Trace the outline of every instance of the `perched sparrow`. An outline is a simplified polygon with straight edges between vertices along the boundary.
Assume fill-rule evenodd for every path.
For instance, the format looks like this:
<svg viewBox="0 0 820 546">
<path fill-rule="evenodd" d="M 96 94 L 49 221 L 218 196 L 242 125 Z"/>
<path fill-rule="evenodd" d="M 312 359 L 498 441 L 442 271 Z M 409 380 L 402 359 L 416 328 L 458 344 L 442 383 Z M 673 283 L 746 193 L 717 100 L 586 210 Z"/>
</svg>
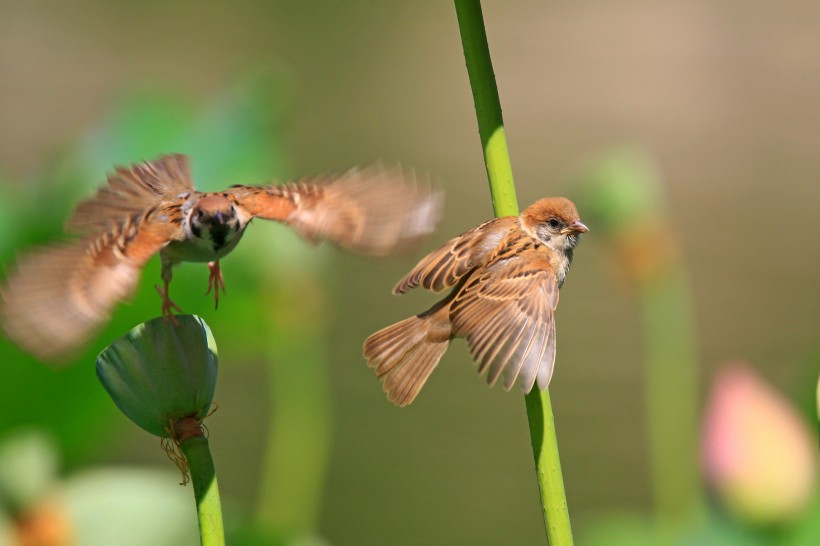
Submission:
<svg viewBox="0 0 820 546">
<path fill-rule="evenodd" d="M 417 185 L 412 174 L 397 168 L 372 167 L 322 179 L 267 186 L 234 186 L 222 192 L 204 193 L 195 191 L 191 180 L 186 155 L 171 155 L 129 167 L 118 167 L 94 198 L 81 203 L 65 227 L 81 236 L 78 240 L 38 249 L 22 257 L 3 288 L 0 322 L 8 337 L 41 359 L 64 359 L 86 341 L 107 321 L 114 305 L 134 293 L 142 267 L 155 253 L 160 252 L 164 289 L 157 288 L 162 297 L 162 313 L 172 318 L 172 309 L 180 309 L 168 298 L 173 266 L 183 262 L 208 262 L 210 267 L 209 290 L 214 290 L 216 302 L 224 285 L 218 261 L 235 248 L 253 217 L 286 223 L 309 241 L 327 240 L 355 252 L 376 255 L 389 254 L 411 245 L 433 231 L 440 214 L 440 195 L 423 184 Z"/>
<path fill-rule="evenodd" d="M 406 406 L 414 400 L 455 336 L 466 338 L 471 355 L 479 365 L 479 375 L 487 370 L 487 381 L 491 386 L 503 374 L 504 388 L 509 390 L 518 378 L 523 392 L 530 392 L 536 380 L 540 389 L 548 387 L 553 370 L 556 348 L 554 311 L 580 235 L 589 229 L 580 221 L 575 205 L 565 198 L 544 198 L 529 206 L 519 217 L 511 216 L 491 220 L 449 241 L 423 259 L 393 289 L 393 294 L 402 294 L 419 285 L 435 292 L 454 287 L 450 294 L 425 312 L 388 327 L 370 336 L 364 343 L 364 356 L 382 380 L 389 399 L 399 406 Z"/>
</svg>

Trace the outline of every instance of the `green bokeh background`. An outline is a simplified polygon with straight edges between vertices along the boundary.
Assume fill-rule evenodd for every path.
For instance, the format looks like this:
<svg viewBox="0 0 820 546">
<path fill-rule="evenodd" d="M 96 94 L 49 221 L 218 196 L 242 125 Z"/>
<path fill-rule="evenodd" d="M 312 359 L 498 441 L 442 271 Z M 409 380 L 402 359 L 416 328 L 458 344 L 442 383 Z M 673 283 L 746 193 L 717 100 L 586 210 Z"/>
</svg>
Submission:
<svg viewBox="0 0 820 546">
<path fill-rule="evenodd" d="M 0 257 L 6 268 L 23 248 L 60 238 L 62 224 L 76 201 L 92 193 L 112 164 L 142 160 L 167 151 L 191 154 L 197 187 L 207 190 L 345 169 L 382 159 L 430 171 L 446 191 L 445 220 L 428 249 L 492 216 L 474 113 L 453 6 L 447 2 L 141 2 L 85 0 L 78 2 L 0 2 Z M 578 4 L 518 1 L 485 3 L 484 10 L 521 207 L 545 195 L 584 196 L 578 182 L 613 148 L 636 150 L 649 159 L 665 221 L 678 243 L 689 283 L 701 388 L 722 361 L 743 357 L 810 416 L 820 359 L 820 231 L 818 221 L 820 154 L 820 6 L 815 3 L 682 2 L 663 4 L 599 0 Z M 545 544 L 523 402 L 518 394 L 489 389 L 476 377 L 462 341 L 455 342 L 418 400 L 405 411 L 390 406 L 361 356 L 361 342 L 370 332 L 429 306 L 431 294 L 389 295 L 393 283 L 422 255 L 375 260 L 351 256 L 327 246 L 312 248 L 278 225 L 255 221 L 239 248 L 222 263 L 228 291 L 217 312 L 206 296 L 207 270 L 202 264 L 178 267 L 172 288 L 176 303 L 207 320 L 220 347 L 219 409 L 207 422 L 226 510 L 266 530 L 259 535 L 296 536 L 310 528 L 333 544 Z M 641 309 L 633 286 L 620 276 L 605 229 L 586 220 L 592 230 L 580 247 L 558 311 L 559 355 L 551 389 L 570 510 L 577 533 L 594 533 L 603 515 L 651 513 L 653 504 L 648 442 Z M 94 377 L 94 355 L 133 326 L 159 314 L 157 260 L 148 265 L 134 303 L 118 307 L 113 322 L 73 367 L 47 369 L 0 339 L 0 436 L 24 425 L 43 426 L 56 436 L 66 474 L 112 463 L 167 468 L 170 464 L 152 439 L 119 415 Z M 638 537 L 644 523 L 623 518 L 618 524 Z"/>
</svg>

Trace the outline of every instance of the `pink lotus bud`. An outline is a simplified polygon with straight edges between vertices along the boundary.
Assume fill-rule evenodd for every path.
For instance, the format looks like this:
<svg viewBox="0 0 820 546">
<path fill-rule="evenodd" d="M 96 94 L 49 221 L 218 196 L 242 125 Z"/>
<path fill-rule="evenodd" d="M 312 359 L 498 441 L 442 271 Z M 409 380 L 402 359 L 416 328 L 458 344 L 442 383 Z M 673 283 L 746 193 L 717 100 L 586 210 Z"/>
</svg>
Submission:
<svg viewBox="0 0 820 546">
<path fill-rule="evenodd" d="M 817 467 L 815 441 L 807 425 L 784 397 L 767 385 L 749 368 L 742 364 L 733 364 L 720 371 L 715 378 L 706 410 L 703 444 L 703 460 L 707 478 L 730 511 L 740 518 L 759 524 L 783 523 L 798 518 L 811 500 L 815 488 Z"/>
</svg>

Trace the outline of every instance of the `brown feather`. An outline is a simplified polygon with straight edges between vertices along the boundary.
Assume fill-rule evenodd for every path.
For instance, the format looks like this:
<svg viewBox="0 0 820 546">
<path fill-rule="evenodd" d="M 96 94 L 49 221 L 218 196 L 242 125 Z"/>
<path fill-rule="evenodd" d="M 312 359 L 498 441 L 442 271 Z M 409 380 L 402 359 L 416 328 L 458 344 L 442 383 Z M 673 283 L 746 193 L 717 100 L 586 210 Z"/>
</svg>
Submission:
<svg viewBox="0 0 820 546">
<path fill-rule="evenodd" d="M 363 170 L 355 169 L 341 175 L 279 185 L 259 187 L 239 186 L 229 190 L 248 213 L 256 217 L 287 223 L 308 241 L 327 240 L 344 248 L 365 254 L 380 255 L 392 254 L 412 247 L 433 230 L 440 216 L 441 195 L 431 190 L 428 183 L 417 181 L 415 173 L 403 171 L 398 167 L 390 169 L 375 166 Z"/>
<path fill-rule="evenodd" d="M 545 357 L 551 354 L 548 350 L 554 310 L 552 303 L 557 301 L 558 287 L 547 257 L 538 252 L 522 252 L 495 264 L 486 274 L 472 278 L 455 297 L 451 309 L 454 335 L 466 338 L 473 358 L 478 362 L 480 373 L 488 370 L 487 381 L 491 385 L 504 373 L 504 386 L 509 390 L 518 376 L 522 378 L 522 389 L 528 392 L 541 366 L 552 367 L 553 361 L 545 362 Z M 537 332 L 530 336 L 523 335 L 524 331 Z M 506 371 L 510 365 L 515 372 Z"/>
<path fill-rule="evenodd" d="M 401 294 L 419 285 L 434 292 L 453 287 L 449 295 L 426 313 L 411 318 L 377 332 L 365 342 L 364 356 L 383 381 L 390 400 L 400 405 L 409 404 L 416 396 L 446 349 L 446 345 L 436 347 L 434 362 L 425 358 L 432 350 L 426 342 L 431 325 L 424 317 L 437 316 L 436 328 L 452 337 L 465 337 L 472 357 L 491 386 L 502 377 L 504 388 L 509 390 L 517 381 L 524 392 L 529 392 L 537 382 L 540 389 L 548 388 L 556 357 L 555 312 L 559 297 L 559 288 L 568 269 L 579 234 L 589 230 L 579 220 L 574 204 L 563 198 L 545 198 L 531 205 L 518 217 L 505 217 L 489 221 L 451 240 L 421 260 L 393 289 L 394 294 Z"/>
<path fill-rule="evenodd" d="M 167 296 L 173 266 L 183 261 L 217 262 L 235 248 L 253 216 L 284 222 L 311 241 L 326 239 L 352 251 L 380 255 L 404 250 L 431 232 L 440 217 L 441 196 L 411 172 L 379 167 L 350 171 L 342 175 L 275 186 L 238 186 L 219 193 L 196 193 L 191 181 L 187 158 L 177 153 L 128 167 L 117 167 L 93 198 L 80 203 L 65 227 L 82 235 L 80 240 L 35 251 L 21 258 L 18 268 L 10 273 L 1 294 L 0 322 L 10 338 L 34 354 L 46 359 L 66 358 L 98 330 L 109 316 L 114 305 L 133 293 L 142 267 L 152 255 L 162 250 L 164 291 L 162 312 L 169 315 L 175 306 Z"/>
<path fill-rule="evenodd" d="M 177 201 L 181 193 L 194 191 L 186 155 L 175 154 L 163 156 L 156 160 L 144 162 L 127 167 L 117 167 L 114 173 L 108 175 L 108 185 L 100 188 L 95 196 L 79 204 L 72 216 L 66 224 L 66 230 L 83 233 L 106 230 L 111 228 L 113 224 L 120 224 L 126 217 L 140 216 L 150 209 L 160 206 L 165 202 Z"/>
<path fill-rule="evenodd" d="M 517 224 L 517 217 L 504 217 L 489 221 L 452 239 L 424 258 L 402 279 L 393 288 L 393 294 L 401 294 L 420 285 L 435 293 L 452 287 L 469 272 L 488 263 L 494 259 L 499 244 Z"/>
<path fill-rule="evenodd" d="M 63 361 L 71 357 L 108 319 L 115 304 L 131 296 L 138 282 L 141 270 L 147 260 L 177 234 L 178 226 L 166 223 L 155 223 L 142 219 L 138 224 L 128 221 L 97 237 L 36 250 L 21 257 L 15 270 L 10 274 L 2 291 L 3 304 L 0 308 L 0 321 L 8 337 L 42 360 Z"/>
<path fill-rule="evenodd" d="M 412 317 L 377 332 L 369 337 L 364 343 L 364 355 L 370 366 L 375 368 L 377 376 L 383 380 L 388 399 L 400 406 L 405 406 L 413 401 L 447 349 L 452 336 L 448 314 L 448 305 L 444 303 L 436 306 L 426 313 Z"/>
</svg>

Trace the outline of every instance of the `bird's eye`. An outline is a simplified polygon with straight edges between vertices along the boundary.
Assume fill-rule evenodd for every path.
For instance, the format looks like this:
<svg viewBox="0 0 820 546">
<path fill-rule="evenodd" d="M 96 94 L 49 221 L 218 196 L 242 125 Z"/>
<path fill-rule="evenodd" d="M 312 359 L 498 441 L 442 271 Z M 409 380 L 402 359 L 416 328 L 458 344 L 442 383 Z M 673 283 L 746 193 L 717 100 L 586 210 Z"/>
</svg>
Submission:
<svg viewBox="0 0 820 546">
<path fill-rule="evenodd" d="M 548 221 L 548 225 L 553 229 L 557 229 L 561 227 L 561 221 L 556 218 L 550 218 Z"/>
</svg>

